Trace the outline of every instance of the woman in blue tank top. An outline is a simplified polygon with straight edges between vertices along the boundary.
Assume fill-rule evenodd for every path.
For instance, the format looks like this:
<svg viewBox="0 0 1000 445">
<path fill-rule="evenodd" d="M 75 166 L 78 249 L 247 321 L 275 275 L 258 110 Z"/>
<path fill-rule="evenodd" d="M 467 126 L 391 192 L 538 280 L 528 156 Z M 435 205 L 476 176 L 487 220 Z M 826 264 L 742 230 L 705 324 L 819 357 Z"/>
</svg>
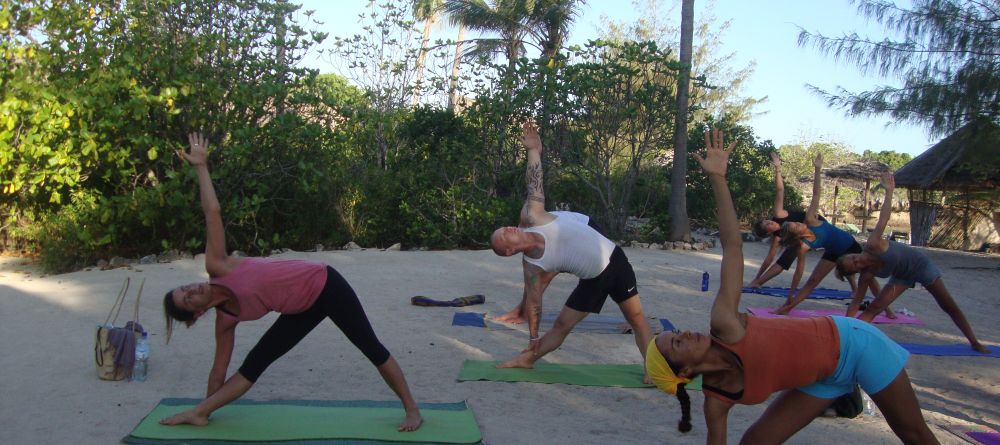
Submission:
<svg viewBox="0 0 1000 445">
<path fill-rule="evenodd" d="M 886 197 L 881 209 L 879 219 L 862 253 L 844 255 L 837 262 L 837 276 L 842 279 L 846 276 L 853 278 L 853 274 L 860 272 L 859 285 L 863 287 L 866 282 L 873 280 L 875 276 L 889 279 L 887 284 L 859 318 L 870 323 L 882 308 L 886 307 L 908 289 L 914 287 L 917 282 L 921 283 L 932 295 L 941 309 L 945 311 L 968 340 L 974 350 L 986 354 L 991 352 L 977 340 L 970 324 L 944 284 L 939 270 L 926 255 L 910 246 L 883 239 L 882 236 L 891 215 L 891 204 L 894 179 L 892 175 L 887 173 L 882 179 L 883 186 L 886 190 Z M 859 304 L 863 296 L 856 292 L 848 310 L 848 316 L 854 316 L 859 309 Z"/>
<path fill-rule="evenodd" d="M 850 234 L 817 217 L 817 212 L 822 189 L 821 179 L 822 155 L 818 153 L 813 163 L 814 168 L 813 194 L 804 223 L 786 222 L 782 225 L 779 235 L 782 244 L 788 249 L 797 247 L 799 256 L 786 302 L 774 312 L 777 314 L 786 314 L 808 296 L 835 267 L 837 259 L 846 254 L 862 252 L 862 248 Z M 813 271 L 805 284 L 795 292 L 805 268 L 805 254 L 809 249 L 825 249 L 824 255 Z M 874 296 L 880 292 L 877 281 L 873 279 L 868 283 Z M 850 283 L 852 291 L 857 290 L 852 277 Z M 894 314 L 887 309 L 887 315 L 894 318 Z"/>
</svg>

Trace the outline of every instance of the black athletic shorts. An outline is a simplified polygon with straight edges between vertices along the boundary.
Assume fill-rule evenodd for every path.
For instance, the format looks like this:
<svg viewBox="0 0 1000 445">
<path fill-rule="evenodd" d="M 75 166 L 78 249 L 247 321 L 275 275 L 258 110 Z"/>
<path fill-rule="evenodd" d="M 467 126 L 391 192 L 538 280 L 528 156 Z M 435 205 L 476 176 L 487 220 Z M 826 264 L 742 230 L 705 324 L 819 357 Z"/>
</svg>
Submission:
<svg viewBox="0 0 1000 445">
<path fill-rule="evenodd" d="M 861 245 L 855 240 L 850 247 L 844 251 L 839 252 L 828 250 L 825 251 L 822 258 L 823 260 L 827 260 L 832 262 L 836 262 L 841 256 L 849 254 L 855 254 L 862 253 L 863 249 Z"/>
<path fill-rule="evenodd" d="M 799 245 L 794 243 L 793 245 L 785 248 L 784 249 L 775 264 L 781 266 L 784 270 L 788 270 L 793 262 L 795 261 L 798 255 Z"/>
<path fill-rule="evenodd" d="M 609 264 L 598 276 L 588 279 L 581 279 L 565 303 L 567 307 L 582 312 L 599 313 L 609 295 L 615 303 L 620 303 L 638 294 L 635 274 L 633 269 L 622 249 L 616 246 L 610 258 Z"/>
</svg>

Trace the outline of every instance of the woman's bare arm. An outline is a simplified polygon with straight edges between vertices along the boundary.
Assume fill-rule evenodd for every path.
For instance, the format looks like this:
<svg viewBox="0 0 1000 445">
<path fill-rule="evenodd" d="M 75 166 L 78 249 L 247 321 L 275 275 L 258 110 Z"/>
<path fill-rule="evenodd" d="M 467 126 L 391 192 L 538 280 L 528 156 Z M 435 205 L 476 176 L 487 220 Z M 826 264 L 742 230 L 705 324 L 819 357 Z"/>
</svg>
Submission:
<svg viewBox="0 0 1000 445">
<path fill-rule="evenodd" d="M 816 156 L 813 162 L 814 166 L 813 193 L 808 210 L 807 211 L 805 222 L 810 226 L 814 226 L 819 225 L 819 221 L 817 217 L 822 190 L 821 170 L 823 161 L 821 153 Z"/>
<path fill-rule="evenodd" d="M 691 154 L 699 163 L 709 179 L 717 205 L 720 239 L 723 251 L 721 271 L 721 285 L 712 308 L 710 325 L 714 334 L 726 343 L 733 343 L 745 336 L 745 329 L 740 320 L 738 308 L 742 290 L 744 265 L 743 261 L 742 244 L 737 218 L 731 195 L 725 176 L 727 168 L 729 152 L 736 143 L 731 143 L 727 149 L 724 145 L 722 130 L 713 130 L 705 133 L 707 151 L 704 159 L 696 153 Z"/>
</svg>

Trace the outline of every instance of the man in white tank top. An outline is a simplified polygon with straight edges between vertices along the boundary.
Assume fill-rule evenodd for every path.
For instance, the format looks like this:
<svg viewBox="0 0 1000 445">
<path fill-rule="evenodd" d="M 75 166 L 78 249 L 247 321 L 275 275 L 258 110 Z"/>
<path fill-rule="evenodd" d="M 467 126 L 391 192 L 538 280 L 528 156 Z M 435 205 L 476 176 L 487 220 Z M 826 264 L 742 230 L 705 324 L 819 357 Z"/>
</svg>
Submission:
<svg viewBox="0 0 1000 445">
<path fill-rule="evenodd" d="M 522 141 L 527 153 L 526 181 L 527 197 L 520 214 L 519 227 L 503 227 L 496 230 L 490 238 L 491 247 L 499 256 L 511 256 L 521 252 L 524 277 L 524 291 L 521 303 L 512 311 L 495 320 L 516 323 L 528 322 L 529 336 L 529 347 L 519 355 L 498 367 L 530 368 L 541 357 L 560 346 L 573 327 L 590 313 L 599 313 L 609 295 L 618 304 L 633 331 L 638 349 L 644 358 L 645 348 L 653 335 L 641 306 L 633 269 L 621 249 L 599 232 L 586 215 L 570 212 L 547 212 L 544 207 L 543 176 L 541 162 L 542 144 L 534 124 L 524 123 Z M 556 319 L 552 329 L 539 338 L 539 325 L 542 309 L 542 296 L 552 279 L 561 272 L 568 272 L 581 279 Z"/>
</svg>

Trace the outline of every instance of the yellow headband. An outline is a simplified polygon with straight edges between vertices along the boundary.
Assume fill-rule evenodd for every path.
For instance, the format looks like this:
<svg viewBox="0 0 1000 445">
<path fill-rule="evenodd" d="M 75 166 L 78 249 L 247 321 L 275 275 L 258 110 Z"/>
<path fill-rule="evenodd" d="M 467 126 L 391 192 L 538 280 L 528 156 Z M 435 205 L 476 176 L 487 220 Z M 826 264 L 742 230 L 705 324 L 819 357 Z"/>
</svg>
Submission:
<svg viewBox="0 0 1000 445">
<path fill-rule="evenodd" d="M 656 345 L 655 337 L 647 346 L 645 361 L 645 366 L 648 377 L 652 380 L 656 387 L 665 392 L 675 395 L 679 384 L 691 382 L 691 379 L 677 376 L 670 367 L 665 358 Z"/>
</svg>

